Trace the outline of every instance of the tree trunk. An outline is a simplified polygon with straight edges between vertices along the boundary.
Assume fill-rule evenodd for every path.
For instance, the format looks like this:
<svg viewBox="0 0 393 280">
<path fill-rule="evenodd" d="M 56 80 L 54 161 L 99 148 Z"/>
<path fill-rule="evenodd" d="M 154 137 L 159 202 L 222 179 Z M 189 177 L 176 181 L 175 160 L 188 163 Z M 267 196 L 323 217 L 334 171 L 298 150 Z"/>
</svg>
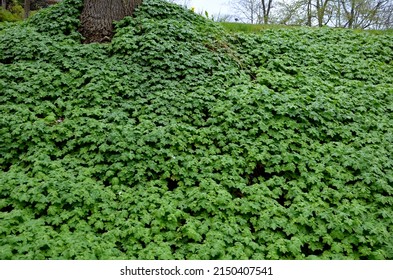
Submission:
<svg viewBox="0 0 393 280">
<path fill-rule="evenodd" d="M 8 8 L 7 7 L 7 1 L 5 0 L 1 0 L 1 5 L 3 8 L 4 9 Z"/>
<path fill-rule="evenodd" d="M 264 24 L 268 24 L 270 19 L 270 11 L 272 7 L 272 1 L 274 0 L 262 0 L 261 3 L 262 3 L 263 17 L 263 22 Z"/>
<path fill-rule="evenodd" d="M 351 7 L 350 15 L 348 23 L 348 28 L 351 29 L 353 28 L 353 26 L 355 18 L 355 0 L 352 0 Z"/>
<path fill-rule="evenodd" d="M 311 28 L 312 22 L 312 0 L 308 0 L 307 5 L 307 26 L 310 26 Z"/>
<path fill-rule="evenodd" d="M 24 0 L 24 17 L 26 20 L 29 16 L 30 10 L 31 1 L 29 0 Z"/>
<path fill-rule="evenodd" d="M 127 16 L 131 16 L 138 5 L 142 3 L 143 0 L 84 0 L 84 8 L 81 15 L 81 27 L 79 31 L 85 39 L 84 43 L 101 42 L 106 42 L 111 41 L 113 34 L 113 22 L 118 21 Z"/>
<path fill-rule="evenodd" d="M 336 22 L 336 26 L 334 27 L 342 27 L 341 20 L 341 4 L 339 0 L 337 0 L 337 11 Z"/>
</svg>

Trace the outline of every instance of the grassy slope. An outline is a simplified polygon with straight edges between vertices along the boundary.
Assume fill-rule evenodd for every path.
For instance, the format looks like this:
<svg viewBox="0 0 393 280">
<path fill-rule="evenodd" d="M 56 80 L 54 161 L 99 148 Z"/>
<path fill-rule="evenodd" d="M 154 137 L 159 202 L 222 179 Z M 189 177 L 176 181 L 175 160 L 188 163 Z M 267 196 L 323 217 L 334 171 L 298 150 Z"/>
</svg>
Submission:
<svg viewBox="0 0 393 280">
<path fill-rule="evenodd" d="M 258 32 L 269 29 L 283 29 L 300 28 L 297 26 L 290 26 L 286 25 L 270 24 L 267 25 L 263 24 L 251 24 L 243 23 L 225 22 L 221 22 L 221 24 L 227 31 L 234 32 L 242 32 L 249 33 Z"/>
<path fill-rule="evenodd" d="M 235 33 L 237 32 L 250 33 L 256 33 L 267 30 L 288 29 L 294 29 L 305 28 L 300 26 L 287 25 L 273 24 L 251 24 L 243 23 L 225 22 L 221 22 L 221 24 L 227 31 Z M 386 35 L 393 34 L 393 30 L 370 30 L 356 29 L 352 32 L 361 33 L 367 33 L 377 35 Z M 312 28 L 318 29 L 318 27 L 314 27 Z M 345 28 L 341 30 L 346 30 Z M 325 27 L 328 28 L 330 27 Z"/>
<path fill-rule="evenodd" d="M 0 259 L 298 259 L 311 258 L 334 259 L 393 259 L 392 217 L 393 193 L 393 125 L 391 121 L 393 109 L 393 40 L 390 34 L 378 36 L 342 30 L 320 29 L 267 30 L 262 34 L 228 34 L 219 26 L 177 6 L 154 0 L 146 1 L 133 19 L 125 19 L 117 25 L 117 33 L 111 44 L 82 45 L 76 29 L 82 0 L 65 0 L 62 4 L 41 12 L 24 24 L 7 28 L 0 33 L 0 210 Z"/>
</svg>

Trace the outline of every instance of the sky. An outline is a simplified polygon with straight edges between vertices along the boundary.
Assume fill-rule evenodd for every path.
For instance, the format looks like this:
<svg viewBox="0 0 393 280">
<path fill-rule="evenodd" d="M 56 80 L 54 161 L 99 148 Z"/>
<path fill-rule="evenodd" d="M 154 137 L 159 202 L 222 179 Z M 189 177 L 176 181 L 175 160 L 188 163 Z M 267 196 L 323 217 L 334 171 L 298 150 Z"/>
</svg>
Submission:
<svg viewBox="0 0 393 280">
<path fill-rule="evenodd" d="M 205 11 L 206 11 L 211 15 L 225 15 L 232 14 L 231 9 L 231 5 L 229 4 L 230 0 L 188 0 L 181 1 L 183 0 L 178 0 L 177 3 L 181 3 L 182 4 L 188 2 L 189 2 L 188 7 L 194 7 L 196 12 Z"/>
</svg>

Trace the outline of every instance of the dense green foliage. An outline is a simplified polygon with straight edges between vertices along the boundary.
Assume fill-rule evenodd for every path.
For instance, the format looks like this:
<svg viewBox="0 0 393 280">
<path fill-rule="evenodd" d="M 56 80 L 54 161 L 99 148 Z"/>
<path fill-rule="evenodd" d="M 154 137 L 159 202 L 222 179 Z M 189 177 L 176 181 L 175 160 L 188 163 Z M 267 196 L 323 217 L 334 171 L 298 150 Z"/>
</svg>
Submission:
<svg viewBox="0 0 393 280">
<path fill-rule="evenodd" d="M 229 35 L 218 25 L 180 7 L 157 0 L 146 0 L 133 17 L 117 22 L 117 32 L 111 44 L 83 44 L 77 31 L 81 0 L 64 0 L 61 4 L 39 13 L 22 25 L 5 27 L 0 33 L 0 259 L 348 259 L 393 259 L 393 36 L 327 29 L 272 30 L 250 35 Z"/>
</svg>

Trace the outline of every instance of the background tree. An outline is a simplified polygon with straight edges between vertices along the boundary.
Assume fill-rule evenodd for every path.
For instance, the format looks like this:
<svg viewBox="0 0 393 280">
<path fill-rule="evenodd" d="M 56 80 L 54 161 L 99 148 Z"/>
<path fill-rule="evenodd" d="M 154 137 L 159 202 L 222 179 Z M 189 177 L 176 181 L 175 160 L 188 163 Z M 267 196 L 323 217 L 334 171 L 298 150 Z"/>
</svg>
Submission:
<svg viewBox="0 0 393 280">
<path fill-rule="evenodd" d="M 142 3 L 143 0 L 110 0 L 112 1 L 104 0 L 84 0 L 84 7 L 81 16 L 81 26 L 80 31 L 85 39 L 85 43 L 98 42 L 106 42 L 111 40 L 113 35 L 113 22 L 120 20 L 127 16 L 131 16 L 138 5 Z"/>
<path fill-rule="evenodd" d="M 8 8 L 7 7 L 7 1 L 5 0 L 1 0 L 1 7 L 4 9 Z"/>
<path fill-rule="evenodd" d="M 277 3 L 275 11 L 274 16 L 272 19 L 273 22 L 277 24 L 290 25 L 302 25 L 306 23 L 304 21 L 305 17 L 304 12 L 305 10 L 303 9 L 304 1 L 281 1 Z"/>
<path fill-rule="evenodd" d="M 307 13 L 307 26 L 312 26 L 313 9 L 312 8 L 312 0 L 307 0 L 306 4 L 307 10 L 306 9 Z"/>
<path fill-rule="evenodd" d="M 48 7 L 48 3 L 51 1 L 45 0 L 31 0 L 31 4 L 30 9 L 33 10 L 37 10 Z M 51 2 L 51 4 L 57 3 L 57 1 L 53 1 L 55 2 Z"/>
<path fill-rule="evenodd" d="M 380 17 L 379 22 L 377 26 L 377 29 L 393 29 L 393 0 L 392 2 L 386 5 L 385 6 L 382 10 Z"/>
<path fill-rule="evenodd" d="M 274 12 L 277 16 L 273 21 L 277 23 L 298 25 L 317 26 L 321 27 L 325 25 L 344 28 L 365 29 L 385 29 L 392 28 L 393 22 L 393 0 L 303 0 L 287 1 L 283 0 L 277 4 L 278 9 Z"/>
<path fill-rule="evenodd" d="M 384 18 L 386 10 L 385 8 L 391 5 L 391 0 L 340 0 L 341 9 L 342 13 L 341 14 L 343 25 L 342 27 L 360 29 L 372 28 L 378 27 L 381 19 Z"/>
<path fill-rule="evenodd" d="M 293 1 L 289 0 L 283 0 L 277 3 L 277 7 L 275 13 L 276 17 L 272 21 L 279 24 L 292 25 L 302 25 L 313 26 L 313 20 L 315 17 L 315 12 L 313 8 L 313 0 L 297 0 Z"/>
<path fill-rule="evenodd" d="M 232 7 L 238 14 L 240 18 L 242 18 L 246 21 L 252 23 L 258 23 L 258 24 L 262 23 L 266 24 L 270 23 L 270 17 L 273 6 L 273 0 L 235 0 L 231 2 Z"/>
<path fill-rule="evenodd" d="M 261 0 L 262 11 L 263 17 L 263 22 L 264 24 L 268 24 L 269 23 L 270 15 L 272 7 L 273 0 Z"/>
<path fill-rule="evenodd" d="M 31 0 L 24 0 L 24 17 L 25 19 L 29 17 L 30 10 Z"/>
<path fill-rule="evenodd" d="M 252 24 L 256 23 L 260 23 L 261 13 L 261 5 L 260 0 L 236 0 L 231 2 L 232 7 L 235 11 L 237 13 L 237 17 L 238 17 L 244 21 L 249 22 Z"/>
<path fill-rule="evenodd" d="M 315 0 L 314 5 L 317 23 L 318 26 L 321 27 L 327 25 L 331 20 L 333 16 L 332 9 L 332 0 Z"/>
</svg>

